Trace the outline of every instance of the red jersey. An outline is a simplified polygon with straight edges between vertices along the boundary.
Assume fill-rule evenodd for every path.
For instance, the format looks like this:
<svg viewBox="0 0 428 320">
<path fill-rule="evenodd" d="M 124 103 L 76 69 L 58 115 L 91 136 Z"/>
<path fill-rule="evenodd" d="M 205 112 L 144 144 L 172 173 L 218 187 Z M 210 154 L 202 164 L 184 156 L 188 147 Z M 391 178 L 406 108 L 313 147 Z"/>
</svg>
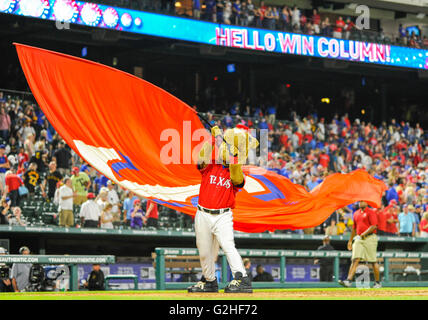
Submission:
<svg viewBox="0 0 428 320">
<path fill-rule="evenodd" d="M 426 232 L 428 232 L 428 221 L 424 219 L 421 219 L 420 226 L 420 230 Z"/>
<path fill-rule="evenodd" d="M 234 186 L 231 180 L 229 168 L 219 164 L 210 164 L 200 171 L 202 175 L 202 179 L 200 188 L 198 204 L 207 209 L 213 209 L 234 208 L 235 204 L 235 196 L 239 189 L 238 187 Z"/>
<path fill-rule="evenodd" d="M 387 221 L 387 232 L 389 233 L 396 234 L 398 230 L 396 222 L 390 223 Z M 389 211 L 388 210 L 387 216 L 387 220 L 388 220 L 391 219 L 398 219 L 397 214 L 393 213 Z"/>
<path fill-rule="evenodd" d="M 387 210 L 386 208 L 382 210 L 382 209 L 377 210 L 377 216 L 378 222 L 377 229 L 382 231 L 387 232 Z"/>
<path fill-rule="evenodd" d="M 8 174 L 5 179 L 5 183 L 8 187 L 8 191 L 10 192 L 11 191 L 18 190 L 19 188 L 23 183 L 21 179 L 15 174 Z"/>
<path fill-rule="evenodd" d="M 156 203 L 150 200 L 147 200 L 146 211 L 146 213 L 149 209 L 150 208 L 150 204 L 153 203 L 153 208 L 148 216 L 148 218 L 153 218 L 158 219 L 158 208 Z"/>
<path fill-rule="evenodd" d="M 367 230 L 370 226 L 379 224 L 378 223 L 378 221 L 376 211 L 372 209 L 367 207 L 363 212 L 361 209 L 355 211 L 353 219 L 357 235 L 360 235 Z M 375 228 L 374 233 L 376 233 L 376 229 Z"/>
<path fill-rule="evenodd" d="M 323 166 L 325 168 L 327 168 L 328 164 L 329 164 L 330 158 L 327 154 L 321 154 L 319 158 L 319 164 Z"/>
<path fill-rule="evenodd" d="M 336 20 L 336 26 L 335 30 L 336 32 L 340 32 L 340 34 L 345 26 L 345 21 L 343 20 Z"/>
</svg>

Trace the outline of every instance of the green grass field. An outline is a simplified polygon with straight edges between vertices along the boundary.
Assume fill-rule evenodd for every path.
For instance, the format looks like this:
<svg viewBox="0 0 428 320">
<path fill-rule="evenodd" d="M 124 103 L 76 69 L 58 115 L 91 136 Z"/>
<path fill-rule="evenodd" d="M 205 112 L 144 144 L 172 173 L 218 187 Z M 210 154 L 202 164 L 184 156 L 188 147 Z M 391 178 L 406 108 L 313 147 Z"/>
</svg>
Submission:
<svg viewBox="0 0 428 320">
<path fill-rule="evenodd" d="M 0 300 L 428 300 L 428 288 L 392 288 L 370 289 L 332 288 L 318 289 L 264 289 L 254 290 L 254 294 L 226 294 L 222 292 L 206 294 L 190 294 L 183 290 L 153 291 L 155 290 L 133 291 L 105 291 L 91 292 L 87 291 L 67 292 L 53 292 L 11 293 L 0 293 Z"/>
</svg>

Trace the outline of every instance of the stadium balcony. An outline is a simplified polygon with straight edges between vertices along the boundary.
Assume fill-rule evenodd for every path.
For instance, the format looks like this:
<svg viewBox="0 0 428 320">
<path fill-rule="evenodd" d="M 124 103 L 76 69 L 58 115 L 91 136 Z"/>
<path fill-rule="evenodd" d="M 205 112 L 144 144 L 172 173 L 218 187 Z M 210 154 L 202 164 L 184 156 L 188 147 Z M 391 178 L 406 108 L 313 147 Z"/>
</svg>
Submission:
<svg viewBox="0 0 428 320">
<path fill-rule="evenodd" d="M 183 17 L 192 19 L 203 20 L 220 23 L 226 23 L 217 15 L 216 20 L 203 18 L 206 11 L 206 5 L 201 3 L 200 18 L 194 17 L 194 1 L 190 0 L 171 0 L 163 1 L 141 0 L 134 1 L 126 0 L 117 1 L 107 0 L 100 0 L 96 3 L 121 7 L 136 10 Z M 305 25 L 302 25 L 302 30 L 294 30 L 277 22 L 270 26 L 263 24 L 250 25 L 241 23 L 236 23 L 231 19 L 230 25 L 244 26 L 281 31 L 298 33 L 321 36 L 337 37 L 333 30 L 336 26 L 333 20 L 339 16 L 348 17 L 355 21 L 356 11 L 351 9 L 353 4 L 346 4 L 341 1 L 332 1 L 318 8 L 322 21 L 324 17 L 330 17 L 331 25 L 330 30 L 324 31 L 317 33 L 305 31 Z M 363 30 L 357 29 L 352 22 L 353 28 L 345 40 L 351 40 L 384 44 L 413 47 L 424 49 L 428 49 L 428 39 L 424 39 L 420 34 L 414 42 L 410 41 L 412 35 L 410 33 L 408 39 L 404 39 L 396 32 L 384 32 L 379 26 L 375 29 Z M 405 3 L 395 4 L 388 2 L 390 6 L 385 12 L 393 14 L 395 13 L 394 5 L 398 5 L 403 13 L 406 18 L 406 12 L 416 12 L 419 6 L 411 2 Z M 306 16 L 307 22 L 313 22 L 311 18 L 312 14 L 312 8 L 308 7 L 306 3 L 302 2 L 301 6 L 302 16 Z M 277 7 L 279 12 L 286 4 L 278 5 L 277 2 L 264 1 L 267 6 Z M 375 11 L 379 6 L 387 8 L 383 0 L 378 0 L 376 4 L 372 4 Z M 389 16 L 385 13 L 381 14 L 375 14 L 375 19 L 380 20 L 380 17 Z M 345 32 L 342 33 L 341 39 L 345 39 Z M 337 13 L 337 10 L 341 10 L 347 13 Z M 256 11 L 258 8 L 254 1 Z M 296 6 L 300 6 L 298 2 Z"/>
</svg>

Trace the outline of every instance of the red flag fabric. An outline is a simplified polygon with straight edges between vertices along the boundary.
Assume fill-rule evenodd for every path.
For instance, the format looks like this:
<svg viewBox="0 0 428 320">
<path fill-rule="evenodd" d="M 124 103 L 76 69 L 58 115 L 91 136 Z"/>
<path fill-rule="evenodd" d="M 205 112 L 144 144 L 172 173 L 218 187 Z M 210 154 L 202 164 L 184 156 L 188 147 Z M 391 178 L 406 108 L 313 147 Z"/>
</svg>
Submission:
<svg viewBox="0 0 428 320">
<path fill-rule="evenodd" d="M 207 134 L 196 112 L 186 104 L 167 92 L 143 80 L 124 72 L 93 62 L 51 51 L 15 43 L 22 67 L 32 92 L 48 120 L 69 146 L 94 168 L 116 183 L 142 197 L 151 199 L 160 204 L 193 216 L 196 212 L 201 176 L 194 163 L 192 154 L 197 154 L 203 142 L 202 131 Z M 255 166 L 244 166 L 246 185 L 237 195 L 234 213 L 234 229 L 245 232 L 260 232 L 279 229 L 302 229 L 319 225 L 336 210 L 357 201 L 365 201 L 370 205 L 376 207 L 380 206 L 381 197 L 386 188 L 385 184 L 361 169 L 348 174 L 332 174 L 311 192 L 276 173 Z"/>
</svg>

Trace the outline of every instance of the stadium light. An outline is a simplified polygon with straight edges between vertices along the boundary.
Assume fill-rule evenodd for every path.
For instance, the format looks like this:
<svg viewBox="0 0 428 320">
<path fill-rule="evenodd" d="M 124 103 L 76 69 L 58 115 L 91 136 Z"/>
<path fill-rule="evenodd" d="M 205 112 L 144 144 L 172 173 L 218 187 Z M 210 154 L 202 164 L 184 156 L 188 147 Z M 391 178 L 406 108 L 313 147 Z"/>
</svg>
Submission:
<svg viewBox="0 0 428 320">
<path fill-rule="evenodd" d="M 175 6 L 176 8 L 180 8 L 182 6 L 181 2 L 177 1 L 176 3 L 175 1 Z"/>
<path fill-rule="evenodd" d="M 321 101 L 323 103 L 330 104 L 330 99 L 328 98 L 322 98 Z"/>
</svg>

